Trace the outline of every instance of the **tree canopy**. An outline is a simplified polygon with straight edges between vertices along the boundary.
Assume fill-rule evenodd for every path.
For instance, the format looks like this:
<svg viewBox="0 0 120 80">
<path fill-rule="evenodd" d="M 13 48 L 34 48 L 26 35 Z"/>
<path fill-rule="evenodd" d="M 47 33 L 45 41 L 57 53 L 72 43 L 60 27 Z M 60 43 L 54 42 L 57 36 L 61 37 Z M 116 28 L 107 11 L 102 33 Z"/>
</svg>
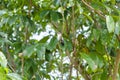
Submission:
<svg viewBox="0 0 120 80">
<path fill-rule="evenodd" d="M 0 0 L 0 79 L 3 80 L 120 80 L 120 71 L 119 67 L 120 57 L 120 0 Z"/>
</svg>

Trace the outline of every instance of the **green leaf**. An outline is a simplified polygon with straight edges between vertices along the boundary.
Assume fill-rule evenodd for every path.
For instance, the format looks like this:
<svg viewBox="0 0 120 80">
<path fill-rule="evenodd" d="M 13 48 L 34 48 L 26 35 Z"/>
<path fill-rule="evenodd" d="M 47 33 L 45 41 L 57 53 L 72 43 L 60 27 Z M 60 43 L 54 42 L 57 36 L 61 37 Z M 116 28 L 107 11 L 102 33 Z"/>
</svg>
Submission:
<svg viewBox="0 0 120 80">
<path fill-rule="evenodd" d="M 107 69 L 103 69 L 103 73 L 101 75 L 101 80 L 108 80 L 107 77 Z"/>
<path fill-rule="evenodd" d="M 15 73 L 10 73 L 6 75 L 8 76 L 8 77 L 13 80 L 22 80 L 22 78 L 20 77 L 21 76 Z"/>
<path fill-rule="evenodd" d="M 92 60 L 92 59 L 88 54 L 84 53 L 80 53 L 82 58 L 82 59 L 86 60 L 89 66 L 92 70 L 93 71 L 95 71 L 96 70 L 98 66 L 95 64 L 94 60 Z"/>
<path fill-rule="evenodd" d="M 65 44 L 65 49 L 70 50 L 68 51 L 72 51 L 73 48 L 72 43 L 70 40 L 65 39 L 64 43 L 65 42 L 64 46 Z"/>
<path fill-rule="evenodd" d="M 115 34 L 119 35 L 120 33 L 120 21 L 119 19 L 116 23 L 115 30 Z"/>
<path fill-rule="evenodd" d="M 97 41 L 99 40 L 100 35 L 100 31 L 96 29 L 93 29 L 93 33 L 92 37 Z"/>
<path fill-rule="evenodd" d="M 105 6 L 108 12 L 111 13 L 112 11 L 112 9 L 110 7 L 106 6 Z"/>
<path fill-rule="evenodd" d="M 50 61 L 52 58 L 52 54 L 48 53 L 49 54 L 45 53 L 45 59 L 46 61 Z"/>
<path fill-rule="evenodd" d="M 0 80 L 7 80 L 6 72 L 4 68 L 2 67 L 0 67 Z"/>
<path fill-rule="evenodd" d="M 6 43 L 11 44 L 13 43 L 8 40 L 9 39 L 4 38 L 0 38 L 0 43 Z"/>
<path fill-rule="evenodd" d="M 54 3 L 52 3 L 56 6 L 60 6 L 61 1 L 59 0 L 54 0 Z"/>
<path fill-rule="evenodd" d="M 111 0 L 111 3 L 114 4 L 116 3 L 116 0 Z"/>
<path fill-rule="evenodd" d="M 19 18 L 16 16 L 12 16 L 14 17 L 9 17 L 8 22 L 10 26 L 11 26 L 17 22 L 15 21 Z"/>
<path fill-rule="evenodd" d="M 5 10 L 0 10 L 0 16 L 1 16 L 7 13 L 8 12 L 4 9 Z"/>
<path fill-rule="evenodd" d="M 95 44 L 96 52 L 97 50 L 100 54 L 104 54 L 105 53 L 105 49 L 101 43 L 100 41 L 96 41 L 96 46 Z"/>
<path fill-rule="evenodd" d="M 104 65 L 102 56 L 99 55 L 95 53 L 90 53 L 89 55 L 91 58 L 99 68 L 102 68 L 103 66 Z"/>
<path fill-rule="evenodd" d="M 106 17 L 106 22 L 107 28 L 109 32 L 110 33 L 114 32 L 115 26 L 114 20 L 113 20 L 112 16 L 108 15 Z"/>
<path fill-rule="evenodd" d="M 7 36 L 7 34 L 3 32 L 0 32 L 0 36 L 6 38 Z"/>
<path fill-rule="evenodd" d="M 23 52 L 23 55 L 28 58 L 36 51 L 36 48 L 35 47 L 37 46 L 33 45 L 29 45 L 31 46 L 27 46 Z"/>
<path fill-rule="evenodd" d="M 101 36 L 100 41 L 101 39 L 101 43 L 102 45 L 109 44 L 111 42 L 112 36 L 113 35 L 109 34 L 107 30 L 102 30 Z"/>
<path fill-rule="evenodd" d="M 39 43 L 46 43 L 49 38 L 49 36 L 46 36 L 40 40 Z"/>
<path fill-rule="evenodd" d="M 53 60 L 52 59 L 52 53 L 48 50 L 46 48 L 45 59 L 47 61 Z"/>
<path fill-rule="evenodd" d="M 57 21 L 59 18 L 59 14 L 57 12 L 51 11 L 50 16 L 51 14 L 51 18 L 53 21 Z"/>
<path fill-rule="evenodd" d="M 52 38 L 49 43 L 47 47 L 47 49 L 51 51 L 56 48 L 56 46 L 58 43 L 58 41 L 56 37 L 52 37 Z"/>
<path fill-rule="evenodd" d="M 1 51 L 0 54 L 0 63 L 2 67 L 7 67 L 7 60 L 5 56 Z"/>
<path fill-rule="evenodd" d="M 41 60 L 45 59 L 45 52 L 46 48 L 45 48 L 44 44 L 41 44 L 37 45 L 36 49 L 37 49 L 36 53 L 37 51 L 37 57 Z"/>
<path fill-rule="evenodd" d="M 49 10 L 43 10 L 40 14 L 40 18 L 44 18 L 49 14 Z"/>
<path fill-rule="evenodd" d="M 99 55 L 97 56 L 99 60 L 98 59 L 98 64 L 99 68 L 102 68 L 104 65 L 104 60 L 102 56 Z"/>
</svg>

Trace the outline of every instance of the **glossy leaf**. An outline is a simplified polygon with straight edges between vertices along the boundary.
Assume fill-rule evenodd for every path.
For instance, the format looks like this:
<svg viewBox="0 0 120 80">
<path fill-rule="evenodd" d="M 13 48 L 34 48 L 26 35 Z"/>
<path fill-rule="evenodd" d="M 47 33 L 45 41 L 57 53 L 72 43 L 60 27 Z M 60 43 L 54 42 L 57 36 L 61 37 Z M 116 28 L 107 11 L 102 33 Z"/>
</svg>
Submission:
<svg viewBox="0 0 120 80">
<path fill-rule="evenodd" d="M 102 68 L 104 64 L 102 56 L 96 54 L 96 53 L 92 53 L 89 55 L 90 57 L 95 63 L 99 68 Z"/>
<path fill-rule="evenodd" d="M 55 49 L 57 44 L 58 44 L 58 41 L 56 37 L 52 37 L 52 38 L 49 43 L 47 47 L 47 49 L 51 51 Z"/>
<path fill-rule="evenodd" d="M 49 38 L 49 36 L 46 36 L 39 41 L 41 43 L 46 43 Z"/>
<path fill-rule="evenodd" d="M 46 48 L 44 44 L 40 44 L 36 46 L 37 51 L 36 49 L 37 55 L 37 56 L 40 60 L 44 60 L 45 58 L 45 52 Z"/>
<path fill-rule="evenodd" d="M 1 51 L 0 54 L 0 63 L 2 67 L 7 67 L 7 60 L 5 56 Z"/>
<path fill-rule="evenodd" d="M 15 73 L 10 73 L 6 75 L 8 76 L 8 77 L 13 80 L 22 80 L 22 78 L 20 77 L 21 76 Z"/>
<path fill-rule="evenodd" d="M 89 66 L 92 70 L 93 71 L 95 71 L 96 70 L 98 66 L 97 65 L 94 61 L 94 60 L 91 59 L 93 58 L 89 57 L 91 56 L 85 53 L 80 53 L 82 58 L 82 59 L 86 60 Z"/>
<path fill-rule="evenodd" d="M 25 57 L 30 58 L 30 57 L 36 50 L 35 45 L 31 45 L 29 46 L 28 46 L 24 49 L 23 54 Z"/>
<path fill-rule="evenodd" d="M 116 23 L 115 30 L 115 34 L 119 35 L 120 33 L 120 21 L 119 19 Z"/>
<path fill-rule="evenodd" d="M 107 15 L 106 18 L 106 22 L 107 28 L 109 32 L 110 33 L 114 32 L 115 27 L 115 23 L 112 17 L 113 16 Z"/>
</svg>

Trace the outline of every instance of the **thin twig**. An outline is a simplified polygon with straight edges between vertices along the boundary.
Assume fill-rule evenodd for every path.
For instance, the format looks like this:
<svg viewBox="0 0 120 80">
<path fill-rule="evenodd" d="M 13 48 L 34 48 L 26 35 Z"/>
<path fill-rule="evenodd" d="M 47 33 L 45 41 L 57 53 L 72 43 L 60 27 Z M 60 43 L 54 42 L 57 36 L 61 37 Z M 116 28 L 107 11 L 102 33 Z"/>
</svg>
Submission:
<svg viewBox="0 0 120 80">
<path fill-rule="evenodd" d="M 14 68 L 8 63 L 7 62 L 8 67 L 13 71 L 11 72 L 15 72 Z"/>
<path fill-rule="evenodd" d="M 63 54 L 61 50 L 60 49 L 61 60 L 60 64 L 61 72 L 61 80 L 63 80 L 63 58 L 62 54 Z"/>
<path fill-rule="evenodd" d="M 72 80 L 71 75 L 72 77 L 72 75 L 73 63 L 71 63 L 70 68 L 69 80 Z"/>
<path fill-rule="evenodd" d="M 23 55 L 21 59 L 22 67 L 22 76 L 24 76 L 24 59 Z"/>
<path fill-rule="evenodd" d="M 117 35 L 116 33 L 116 37 L 119 42 L 120 42 L 120 35 Z"/>
</svg>

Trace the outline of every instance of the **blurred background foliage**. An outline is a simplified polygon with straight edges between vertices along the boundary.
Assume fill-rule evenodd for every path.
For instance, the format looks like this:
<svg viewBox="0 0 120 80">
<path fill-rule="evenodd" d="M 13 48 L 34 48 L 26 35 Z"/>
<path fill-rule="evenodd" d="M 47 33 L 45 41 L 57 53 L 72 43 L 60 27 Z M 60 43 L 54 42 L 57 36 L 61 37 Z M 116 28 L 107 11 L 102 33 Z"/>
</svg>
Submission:
<svg viewBox="0 0 120 80">
<path fill-rule="evenodd" d="M 1 80 L 113 80 L 112 77 L 115 68 L 114 64 L 117 54 L 116 50 L 118 50 L 120 45 L 119 43 L 120 39 L 120 0 L 0 0 L 0 58 L 0 76 Z M 117 78 L 116 80 L 120 79 L 119 75 L 120 71 L 118 68 L 117 74 Z"/>
</svg>

